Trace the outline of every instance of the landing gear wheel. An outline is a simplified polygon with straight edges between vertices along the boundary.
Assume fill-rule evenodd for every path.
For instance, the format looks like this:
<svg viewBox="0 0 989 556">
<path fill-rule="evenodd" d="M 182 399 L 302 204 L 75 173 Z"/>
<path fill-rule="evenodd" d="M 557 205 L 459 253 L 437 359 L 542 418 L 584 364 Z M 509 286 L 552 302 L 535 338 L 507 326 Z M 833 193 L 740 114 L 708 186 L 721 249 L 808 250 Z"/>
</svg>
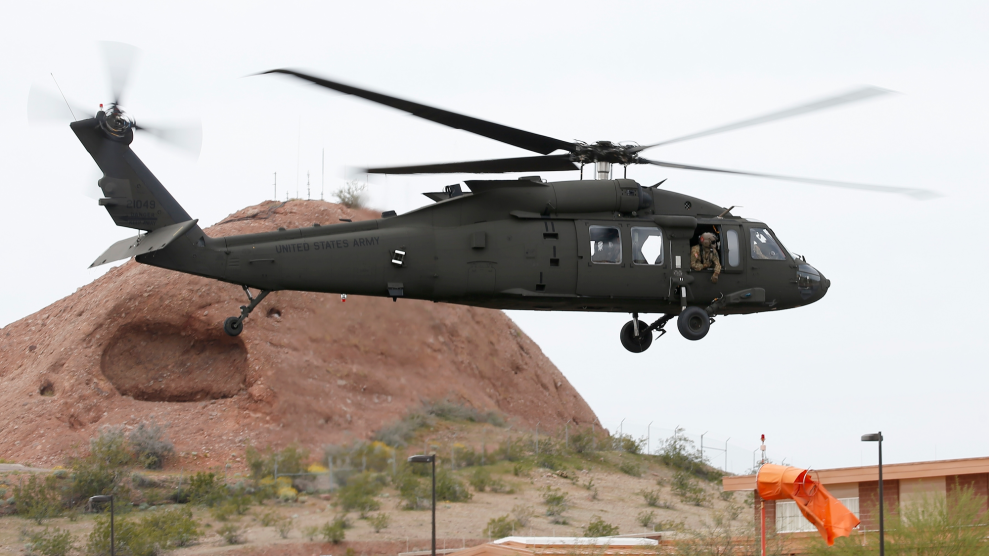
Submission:
<svg viewBox="0 0 989 556">
<path fill-rule="evenodd" d="M 636 353 L 641 353 L 648 349 L 653 341 L 652 332 L 647 324 L 642 321 L 638 321 L 639 336 L 635 337 L 635 321 L 633 320 L 625 324 L 622 329 L 620 335 L 621 343 L 629 352 Z"/>
<path fill-rule="evenodd" d="M 696 306 L 691 306 L 683 310 L 678 317 L 677 322 L 678 329 L 683 337 L 688 340 L 695 341 L 704 338 L 710 329 L 710 317 L 704 309 Z"/>
<path fill-rule="evenodd" d="M 228 317 L 224 322 L 224 331 L 230 336 L 238 336 L 243 330 L 243 326 L 240 318 L 236 317 Z"/>
</svg>

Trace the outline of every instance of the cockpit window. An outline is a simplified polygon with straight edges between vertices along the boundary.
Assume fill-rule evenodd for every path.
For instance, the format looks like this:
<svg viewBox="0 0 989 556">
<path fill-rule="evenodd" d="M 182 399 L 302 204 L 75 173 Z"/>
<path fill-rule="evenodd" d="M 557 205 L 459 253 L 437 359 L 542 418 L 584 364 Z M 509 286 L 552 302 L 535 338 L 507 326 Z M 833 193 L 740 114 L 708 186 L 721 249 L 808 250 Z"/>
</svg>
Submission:
<svg viewBox="0 0 989 556">
<path fill-rule="evenodd" d="M 663 241 L 662 232 L 659 228 L 647 227 L 633 227 L 631 231 L 633 250 L 633 263 L 638 264 L 659 265 L 663 264 Z"/>
<path fill-rule="evenodd" d="M 617 227 L 597 226 L 589 226 L 589 232 L 591 255 L 591 260 L 594 263 L 609 264 L 620 264 L 622 260 L 620 231 Z"/>
<path fill-rule="evenodd" d="M 750 228 L 751 250 L 751 256 L 754 259 L 769 260 L 786 260 L 785 255 L 782 250 L 767 229 L 763 228 Z"/>
</svg>

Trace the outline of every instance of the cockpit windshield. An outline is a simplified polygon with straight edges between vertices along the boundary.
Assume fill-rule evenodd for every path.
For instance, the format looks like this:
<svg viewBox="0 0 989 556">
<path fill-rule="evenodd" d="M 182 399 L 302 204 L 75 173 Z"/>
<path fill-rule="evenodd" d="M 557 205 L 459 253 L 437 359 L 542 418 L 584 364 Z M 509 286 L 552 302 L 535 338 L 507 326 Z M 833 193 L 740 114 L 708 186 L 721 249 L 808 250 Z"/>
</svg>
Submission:
<svg viewBox="0 0 989 556">
<path fill-rule="evenodd" d="M 751 256 L 753 259 L 764 260 L 787 260 L 784 252 L 766 228 L 750 228 Z"/>
</svg>

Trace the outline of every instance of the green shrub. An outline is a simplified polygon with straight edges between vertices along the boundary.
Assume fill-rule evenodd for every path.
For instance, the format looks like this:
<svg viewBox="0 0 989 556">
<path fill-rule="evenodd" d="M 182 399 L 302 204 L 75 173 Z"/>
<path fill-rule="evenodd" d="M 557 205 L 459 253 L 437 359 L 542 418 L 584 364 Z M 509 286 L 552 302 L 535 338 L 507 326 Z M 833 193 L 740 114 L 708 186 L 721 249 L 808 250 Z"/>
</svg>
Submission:
<svg viewBox="0 0 989 556">
<path fill-rule="evenodd" d="M 526 506 L 522 504 L 518 504 L 513 507 L 511 513 L 514 519 L 519 526 L 520 527 L 527 527 L 531 521 L 535 516 L 535 510 L 530 506 Z"/>
<path fill-rule="evenodd" d="M 333 194 L 341 204 L 348 208 L 364 208 L 366 205 L 366 197 L 364 192 L 367 186 L 357 181 L 347 181 L 344 186 L 336 190 Z"/>
<path fill-rule="evenodd" d="M 368 517 L 368 522 L 372 527 L 375 533 L 377 533 L 386 528 L 390 525 L 390 518 L 388 514 L 380 513 L 375 515 Z"/>
<path fill-rule="evenodd" d="M 309 452 L 296 445 L 292 444 L 280 451 L 276 451 L 269 447 L 262 450 L 258 450 L 252 446 L 248 446 L 245 453 L 246 463 L 251 472 L 251 478 L 256 482 L 266 477 L 274 477 L 276 465 L 279 474 L 298 474 L 306 471 L 306 463 L 309 459 Z"/>
<path fill-rule="evenodd" d="M 478 467 L 472 471 L 468 480 L 469 484 L 478 492 L 484 492 L 491 484 L 493 480 L 490 471 L 482 467 Z"/>
<path fill-rule="evenodd" d="M 217 529 L 216 533 L 229 545 L 241 544 L 246 542 L 245 533 L 241 526 L 233 523 L 229 523 Z"/>
<path fill-rule="evenodd" d="M 672 436 L 665 440 L 660 451 L 661 460 L 668 466 L 694 475 L 700 478 L 711 481 L 719 479 L 724 475 L 721 471 L 708 465 L 692 441 L 682 435 L 684 429 L 678 427 Z"/>
<path fill-rule="evenodd" d="M 274 524 L 276 530 L 281 538 L 284 539 L 288 538 L 290 533 L 292 529 L 292 520 L 284 517 L 280 517 Z"/>
<path fill-rule="evenodd" d="M 214 505 L 210 510 L 210 513 L 214 519 L 220 522 L 226 522 L 232 517 L 238 515 L 234 506 L 229 503 L 225 502 Z"/>
<path fill-rule="evenodd" d="M 521 528 L 515 519 L 507 514 L 503 516 L 490 519 L 482 533 L 484 537 L 492 539 L 499 539 L 514 535 L 515 528 Z"/>
<path fill-rule="evenodd" d="M 569 449 L 573 452 L 579 454 L 591 453 L 606 445 L 607 435 L 602 432 L 598 432 L 593 428 L 584 427 L 569 435 Z"/>
<path fill-rule="evenodd" d="M 612 448 L 617 451 L 635 454 L 640 454 L 645 443 L 644 439 L 635 440 L 630 434 L 620 434 L 612 437 Z"/>
<path fill-rule="evenodd" d="M 349 478 L 346 485 L 339 489 L 335 502 L 336 505 L 346 512 L 353 511 L 358 511 L 363 518 L 369 512 L 380 509 L 380 504 L 375 498 L 383 486 L 381 482 L 375 479 L 374 473 L 365 472 Z"/>
<path fill-rule="evenodd" d="M 652 507 L 658 507 L 661 499 L 661 493 L 657 490 L 646 491 L 644 490 L 640 492 L 647 506 Z"/>
<path fill-rule="evenodd" d="M 651 511 L 643 511 L 639 513 L 636 517 L 637 522 L 643 527 L 649 529 L 656 521 L 656 515 L 655 511 L 649 510 Z"/>
<path fill-rule="evenodd" d="M 193 516 L 192 512 L 189 508 L 182 507 L 171 509 L 159 510 L 149 513 L 142 517 L 139 524 L 142 529 L 148 532 L 157 532 L 159 541 L 164 546 L 175 548 L 188 546 L 192 544 L 202 536 L 202 532 Z"/>
<path fill-rule="evenodd" d="M 504 426 L 504 418 L 495 411 L 482 412 L 461 403 L 445 400 L 424 402 L 421 407 L 410 411 L 398 421 L 377 431 L 373 438 L 393 447 L 406 447 L 418 430 L 432 426 L 436 419 L 452 421 L 463 421 L 483 423 L 487 423 L 497 426 Z"/>
<path fill-rule="evenodd" d="M 127 442 L 123 427 L 104 426 L 100 430 L 99 434 L 90 440 L 90 458 L 108 467 L 113 468 L 125 467 L 132 462 L 131 452 L 127 448 Z"/>
<path fill-rule="evenodd" d="M 313 525 L 311 526 L 307 526 L 302 529 L 302 534 L 308 541 L 313 541 L 319 536 L 321 528 L 320 526 Z"/>
<path fill-rule="evenodd" d="M 211 507 L 223 501 L 227 496 L 227 491 L 225 486 L 217 477 L 215 473 L 211 472 L 198 472 L 190 478 L 187 494 L 189 502 L 195 504 L 203 505 Z"/>
<path fill-rule="evenodd" d="M 258 518 L 262 526 L 267 527 L 275 525 L 281 518 L 277 512 L 273 510 L 270 510 L 259 515 Z"/>
<path fill-rule="evenodd" d="M 542 497 L 543 501 L 546 505 L 546 515 L 550 517 L 551 522 L 557 524 L 566 524 L 567 522 L 563 515 L 570 507 L 570 503 L 569 495 L 557 488 L 548 485 L 543 491 Z"/>
<path fill-rule="evenodd" d="M 65 556 L 75 549 L 75 542 L 70 532 L 64 529 L 47 527 L 42 531 L 36 532 L 29 534 L 26 548 L 29 555 L 37 554 L 44 556 Z"/>
<path fill-rule="evenodd" d="M 190 510 L 185 508 L 149 512 L 136 522 L 124 516 L 116 516 L 114 524 L 115 534 L 116 554 L 132 556 L 157 556 L 165 549 L 189 546 L 201 537 L 202 533 Z M 110 522 L 108 513 L 96 517 L 94 527 L 89 536 L 85 552 L 87 556 L 110 556 Z"/>
<path fill-rule="evenodd" d="M 403 502 L 403 508 L 409 510 L 416 510 L 429 509 L 431 502 L 431 486 L 426 483 L 407 470 L 395 478 L 395 482 Z"/>
<path fill-rule="evenodd" d="M 32 473 L 27 479 L 14 486 L 13 491 L 13 497 L 16 513 L 41 525 L 45 520 L 62 515 L 63 507 L 61 493 L 57 483 L 57 478 L 52 475 L 41 477 Z"/>
<path fill-rule="evenodd" d="M 90 440 L 90 454 L 83 458 L 75 458 L 70 462 L 71 472 L 70 498 L 78 503 L 97 495 L 114 495 L 120 499 L 127 498 L 127 489 L 121 485 L 125 468 L 132 463 L 132 457 L 127 445 L 127 441 L 122 427 L 111 427 L 107 426 L 100 429 L 99 434 Z"/>
<path fill-rule="evenodd" d="M 594 515 L 588 525 L 583 528 L 583 537 L 607 537 L 614 536 L 619 534 L 619 529 L 618 527 L 605 522 L 603 520 L 599 515 Z"/>
<path fill-rule="evenodd" d="M 523 460 L 516 462 L 513 466 L 513 475 L 517 477 L 528 477 L 531 473 L 534 466 L 533 462 L 529 460 Z"/>
<path fill-rule="evenodd" d="M 641 468 L 638 463 L 630 459 L 622 459 L 619 463 L 618 468 L 621 472 L 631 476 L 640 477 L 642 473 Z"/>
<path fill-rule="evenodd" d="M 703 506 L 707 501 L 707 495 L 703 488 L 698 485 L 692 480 L 690 475 L 685 471 L 678 471 L 674 476 L 671 485 L 671 492 L 678 496 L 684 502 L 696 506 Z"/>
<path fill-rule="evenodd" d="M 333 521 L 325 524 L 319 530 L 324 541 L 338 544 L 345 539 L 345 523 L 342 518 L 338 518 Z"/>
<path fill-rule="evenodd" d="M 134 456 L 140 465 L 147 469 L 159 469 L 163 466 L 166 459 L 174 455 L 174 445 L 165 437 L 164 427 L 153 421 L 139 423 L 130 434 L 127 439 Z"/>
<path fill-rule="evenodd" d="M 451 472 L 445 469 L 438 469 L 436 472 L 436 497 L 438 501 L 459 502 L 465 502 L 470 500 L 473 496 L 464 483 Z"/>
</svg>

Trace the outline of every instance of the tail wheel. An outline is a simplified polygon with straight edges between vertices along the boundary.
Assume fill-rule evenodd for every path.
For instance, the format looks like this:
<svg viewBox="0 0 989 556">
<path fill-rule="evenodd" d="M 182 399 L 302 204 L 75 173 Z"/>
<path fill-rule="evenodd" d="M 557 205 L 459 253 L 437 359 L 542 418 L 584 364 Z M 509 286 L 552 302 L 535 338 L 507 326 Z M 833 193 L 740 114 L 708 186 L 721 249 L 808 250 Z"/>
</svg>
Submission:
<svg viewBox="0 0 989 556">
<path fill-rule="evenodd" d="M 639 353 L 643 352 L 650 347 L 653 340 L 652 333 L 648 329 L 649 325 L 640 320 L 638 322 L 639 336 L 635 337 L 635 321 L 630 321 L 623 326 L 620 335 L 622 345 L 630 352 L 635 353 Z"/>
<path fill-rule="evenodd" d="M 695 306 L 691 306 L 682 311 L 678 317 L 677 324 L 678 329 L 684 338 L 693 341 L 699 340 L 705 337 L 710 328 L 710 317 L 704 309 Z"/>
<path fill-rule="evenodd" d="M 228 317 L 224 322 L 224 331 L 230 336 L 238 336 L 243 330 L 243 325 L 240 318 L 236 317 Z"/>
</svg>

